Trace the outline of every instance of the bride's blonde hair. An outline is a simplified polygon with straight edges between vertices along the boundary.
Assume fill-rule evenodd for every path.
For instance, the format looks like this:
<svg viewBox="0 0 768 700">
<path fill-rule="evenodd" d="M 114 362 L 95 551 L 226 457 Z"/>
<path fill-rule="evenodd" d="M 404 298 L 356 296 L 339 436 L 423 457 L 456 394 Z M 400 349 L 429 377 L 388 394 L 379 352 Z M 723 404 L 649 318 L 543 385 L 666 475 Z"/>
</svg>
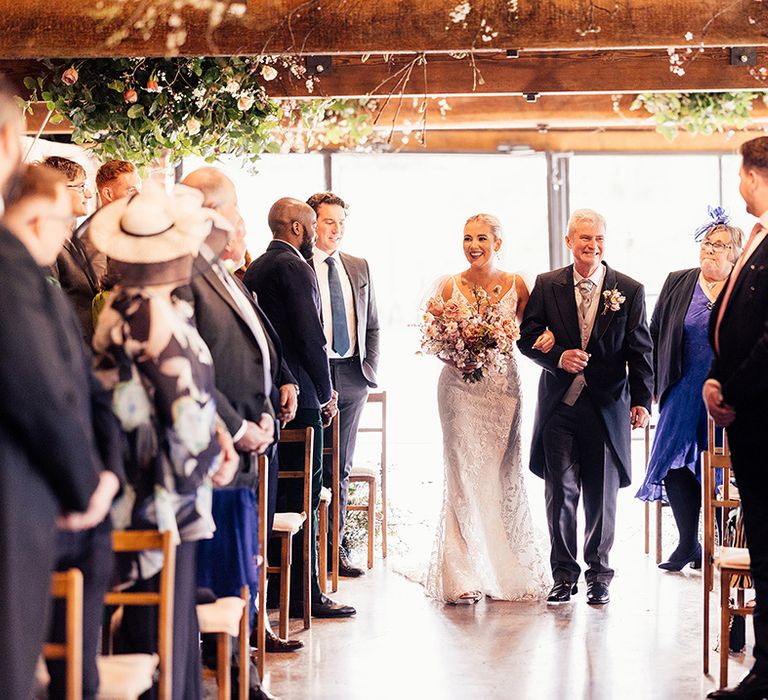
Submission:
<svg viewBox="0 0 768 700">
<path fill-rule="evenodd" d="M 503 234 L 502 225 L 499 219 L 491 214 L 483 213 L 479 213 L 470 217 L 465 221 L 465 226 L 472 222 L 478 222 L 488 226 L 493 236 L 499 240 L 503 240 Z"/>
</svg>

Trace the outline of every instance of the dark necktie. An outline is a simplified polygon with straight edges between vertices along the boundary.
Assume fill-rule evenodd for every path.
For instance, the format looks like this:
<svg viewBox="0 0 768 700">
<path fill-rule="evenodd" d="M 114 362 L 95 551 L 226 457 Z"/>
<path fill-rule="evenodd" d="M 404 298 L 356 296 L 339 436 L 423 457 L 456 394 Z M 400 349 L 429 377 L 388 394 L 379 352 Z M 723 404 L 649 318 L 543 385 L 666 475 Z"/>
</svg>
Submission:
<svg viewBox="0 0 768 700">
<path fill-rule="evenodd" d="M 340 279 L 338 271 L 336 268 L 336 262 L 333 258 L 329 257 L 325 261 L 328 265 L 328 279 L 330 294 L 332 321 L 332 332 L 333 338 L 332 349 L 340 356 L 344 356 L 349 349 L 350 343 L 346 317 L 346 312 Z"/>
</svg>

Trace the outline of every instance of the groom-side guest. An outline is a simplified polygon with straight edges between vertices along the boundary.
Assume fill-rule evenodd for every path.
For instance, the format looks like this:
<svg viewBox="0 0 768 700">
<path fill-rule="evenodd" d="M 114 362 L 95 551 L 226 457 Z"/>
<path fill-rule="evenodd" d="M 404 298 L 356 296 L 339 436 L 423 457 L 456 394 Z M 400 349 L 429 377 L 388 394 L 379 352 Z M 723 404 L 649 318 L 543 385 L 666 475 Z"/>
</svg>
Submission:
<svg viewBox="0 0 768 700">
<path fill-rule="evenodd" d="M 714 691 L 707 697 L 740 700 L 768 697 L 768 613 L 765 608 L 768 597 L 768 480 L 766 476 L 765 437 L 768 433 L 768 256 L 767 230 L 768 226 L 768 137 L 759 137 L 741 145 L 740 191 L 748 213 L 759 218 L 710 316 L 710 341 L 716 354 L 702 392 L 708 410 L 717 423 L 727 428 L 733 468 L 740 492 L 744 525 L 755 592 L 754 626 L 755 644 L 753 651 L 755 662 L 749 674 L 734 688 Z"/>
<path fill-rule="evenodd" d="M 332 192 L 320 192 L 311 196 L 307 201 L 317 215 L 317 239 L 312 260 L 317 276 L 321 302 L 323 326 L 327 343 L 332 382 L 338 394 L 339 424 L 339 542 L 343 541 L 350 476 L 358 428 L 369 390 L 377 385 L 376 375 L 379 353 L 379 330 L 378 313 L 368 264 L 366 260 L 339 251 L 345 230 L 347 204 Z M 341 576 L 356 577 L 364 574 L 364 570 L 353 565 L 343 544 L 339 547 L 339 572 Z M 332 483 L 332 460 L 326 459 L 324 465 L 324 484 Z"/>
<path fill-rule="evenodd" d="M 614 573 L 608 562 L 614 538 L 615 514 L 618 488 L 631 484 L 630 428 L 643 428 L 648 422 L 652 393 L 652 344 L 646 319 L 643 285 L 602 263 L 606 234 L 605 218 L 591 209 L 575 210 L 569 220 L 565 241 L 573 256 L 574 264 L 538 276 L 525 311 L 519 344 L 520 351 L 542 367 L 531 451 L 531 470 L 545 479 L 545 494 L 551 545 L 550 560 L 554 583 L 547 602 L 566 603 L 577 589 L 580 567 L 577 561 L 577 506 L 583 492 L 586 524 L 584 547 L 588 603 L 598 605 L 609 602 L 609 586 Z M 548 329 L 555 345 L 541 349 L 540 335 Z"/>
<path fill-rule="evenodd" d="M 315 238 L 316 216 L 311 207 L 297 199 L 283 198 L 273 204 L 268 214 L 268 222 L 273 238 L 266 251 L 249 266 L 243 281 L 249 290 L 256 293 L 261 307 L 272 324 L 282 344 L 285 360 L 291 373 L 299 382 L 298 408 L 294 419 L 286 427 L 290 429 L 311 427 L 314 435 L 312 474 L 311 511 L 307 526 L 311 527 L 311 616 L 333 618 L 349 617 L 357 613 L 353 607 L 336 603 L 320 591 L 317 563 L 317 540 L 318 512 L 322 475 L 323 426 L 328 425 L 337 411 L 336 394 L 332 387 L 324 333 L 320 317 L 320 298 L 315 274 L 307 261 L 312 255 Z M 301 538 L 296 537 L 294 543 L 291 589 L 291 617 L 303 617 Z M 300 512 L 303 506 L 303 486 L 293 480 L 278 490 L 278 508 Z M 283 445 L 279 451 L 280 469 L 296 463 L 290 459 L 291 445 Z"/>
</svg>

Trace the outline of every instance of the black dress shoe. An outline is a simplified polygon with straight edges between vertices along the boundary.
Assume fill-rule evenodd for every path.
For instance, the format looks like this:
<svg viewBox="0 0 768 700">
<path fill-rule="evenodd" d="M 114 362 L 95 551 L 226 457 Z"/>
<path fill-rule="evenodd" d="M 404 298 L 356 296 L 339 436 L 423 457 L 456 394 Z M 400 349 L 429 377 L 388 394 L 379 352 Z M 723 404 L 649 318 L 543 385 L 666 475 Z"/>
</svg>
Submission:
<svg viewBox="0 0 768 700">
<path fill-rule="evenodd" d="M 768 697 L 768 678 L 750 672 L 736 687 L 719 689 L 709 693 L 706 698 L 712 698 L 732 700 L 762 700 Z"/>
<path fill-rule="evenodd" d="M 687 564 L 691 564 L 691 568 L 696 569 L 700 569 L 702 564 L 702 551 L 700 545 L 697 545 L 696 549 L 688 556 L 681 559 L 670 558 L 670 560 L 663 562 L 658 565 L 658 568 L 668 571 L 681 571 Z"/>
<path fill-rule="evenodd" d="M 347 554 L 341 547 L 339 550 L 339 575 L 343 577 L 359 577 L 364 575 L 365 571 L 361 568 L 354 566 L 349 559 Z"/>
<path fill-rule="evenodd" d="M 284 639 L 267 630 L 265 640 L 265 651 L 269 653 L 286 653 L 296 651 L 304 647 L 304 642 L 297 639 Z"/>
<path fill-rule="evenodd" d="M 552 604 L 557 604 L 569 602 L 572 594 L 577 593 L 578 589 L 576 583 L 565 581 L 556 581 L 549 594 L 546 602 Z"/>
<path fill-rule="evenodd" d="M 323 594 L 321 594 L 320 599 L 312 603 L 311 610 L 311 616 L 319 618 L 342 618 L 354 616 L 357 613 L 354 607 L 337 603 Z"/>
<path fill-rule="evenodd" d="M 608 603 L 610 599 L 608 584 L 598 581 L 593 581 L 588 583 L 587 588 L 587 603 L 591 605 L 603 605 Z"/>
</svg>

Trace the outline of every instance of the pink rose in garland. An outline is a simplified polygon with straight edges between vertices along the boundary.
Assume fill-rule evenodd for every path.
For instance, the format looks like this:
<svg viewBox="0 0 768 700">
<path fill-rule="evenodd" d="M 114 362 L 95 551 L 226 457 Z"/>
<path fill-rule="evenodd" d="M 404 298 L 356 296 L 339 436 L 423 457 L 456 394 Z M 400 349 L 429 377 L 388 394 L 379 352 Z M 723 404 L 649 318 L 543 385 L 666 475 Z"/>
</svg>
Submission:
<svg viewBox="0 0 768 700">
<path fill-rule="evenodd" d="M 125 103 L 130 104 L 136 103 L 138 99 L 138 93 L 133 89 L 127 89 L 123 94 L 123 96 Z"/>
<path fill-rule="evenodd" d="M 61 78 L 63 82 L 67 85 L 74 85 L 77 81 L 79 77 L 78 71 L 73 67 L 71 67 L 64 71 Z"/>
</svg>

